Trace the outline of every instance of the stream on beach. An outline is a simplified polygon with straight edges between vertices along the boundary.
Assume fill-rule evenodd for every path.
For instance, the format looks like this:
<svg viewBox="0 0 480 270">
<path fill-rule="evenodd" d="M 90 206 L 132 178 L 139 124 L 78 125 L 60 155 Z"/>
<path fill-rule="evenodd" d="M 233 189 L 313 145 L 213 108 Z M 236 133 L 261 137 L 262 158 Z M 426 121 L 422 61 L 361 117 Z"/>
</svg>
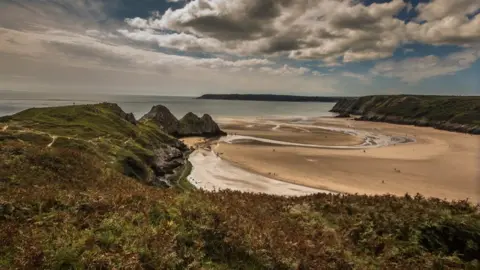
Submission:
<svg viewBox="0 0 480 270">
<path fill-rule="evenodd" d="M 263 123 L 267 123 L 273 126 L 272 131 L 281 132 L 279 128 L 281 126 L 324 130 L 346 134 L 352 136 L 360 137 L 363 142 L 357 145 L 328 145 L 296 143 L 251 136 L 239 135 L 228 135 L 220 138 L 212 145 L 211 149 L 198 149 L 190 155 L 189 160 L 193 166 L 192 171 L 188 178 L 191 183 L 198 188 L 210 191 L 214 191 L 226 189 L 236 190 L 245 192 L 262 193 L 275 195 L 294 196 L 299 196 L 320 193 L 337 193 L 333 191 L 318 189 L 281 181 L 245 170 L 228 161 L 222 159 L 220 155 L 215 152 L 215 146 L 221 143 L 225 143 L 229 144 L 257 142 L 271 145 L 303 147 L 312 148 L 341 150 L 350 149 L 361 150 L 382 147 L 404 143 L 415 142 L 413 138 L 394 136 L 396 137 L 389 136 L 376 132 L 372 132 L 347 128 L 323 126 L 315 125 L 306 118 L 301 121 L 286 122 L 285 119 L 277 119 L 282 121 L 277 122 L 274 120 L 262 120 L 257 118 L 253 120 L 249 119 L 252 123 L 246 127 L 252 127 L 256 124 Z M 220 124 L 227 124 L 230 120 L 223 120 Z"/>
</svg>

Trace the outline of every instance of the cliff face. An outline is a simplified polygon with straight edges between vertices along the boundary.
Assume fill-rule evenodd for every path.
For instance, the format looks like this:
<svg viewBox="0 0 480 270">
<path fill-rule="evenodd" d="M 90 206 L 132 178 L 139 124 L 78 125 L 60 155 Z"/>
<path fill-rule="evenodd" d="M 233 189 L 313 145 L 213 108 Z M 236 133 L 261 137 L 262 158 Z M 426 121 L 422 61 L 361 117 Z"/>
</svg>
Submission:
<svg viewBox="0 0 480 270">
<path fill-rule="evenodd" d="M 179 122 L 180 126 L 177 132 L 179 136 L 216 136 L 225 134 L 214 121 L 210 115 L 206 114 L 200 118 L 196 115 L 190 112 L 183 117 Z"/>
<path fill-rule="evenodd" d="M 159 126 L 166 132 L 171 135 L 178 137 L 199 136 L 204 136 L 208 137 L 225 135 L 225 134 L 214 121 L 210 115 L 206 114 L 200 118 L 196 115 L 190 112 L 185 115 L 180 121 L 164 106 L 159 105 L 152 108 L 150 112 L 143 117 L 142 117 L 141 121 L 145 122 L 148 121 L 152 121 Z"/>
<path fill-rule="evenodd" d="M 480 97 L 427 96 L 403 96 L 371 96 L 356 98 L 345 98 L 341 100 L 335 105 L 331 111 L 335 113 L 360 115 L 359 120 L 387 122 L 398 124 L 408 124 L 422 126 L 430 126 L 438 129 L 475 134 L 480 134 Z"/>
<path fill-rule="evenodd" d="M 140 121 L 151 120 L 161 127 L 163 130 L 169 134 L 173 134 L 174 133 L 178 130 L 179 124 L 178 120 L 176 118 L 169 110 L 169 109 L 164 106 L 160 105 L 157 105 L 153 107 L 152 108 L 149 113 L 148 113 L 141 118 Z"/>
</svg>

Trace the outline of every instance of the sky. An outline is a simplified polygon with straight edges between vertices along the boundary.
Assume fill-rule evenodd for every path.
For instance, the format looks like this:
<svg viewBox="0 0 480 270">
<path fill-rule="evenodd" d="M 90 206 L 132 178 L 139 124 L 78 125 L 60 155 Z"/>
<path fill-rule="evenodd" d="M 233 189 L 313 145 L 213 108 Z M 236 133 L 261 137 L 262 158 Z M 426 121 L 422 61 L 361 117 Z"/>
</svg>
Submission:
<svg viewBox="0 0 480 270">
<path fill-rule="evenodd" d="M 63 93 L 140 94 L 150 95 L 195 96 L 207 93 L 260 93 L 329 96 L 353 96 L 377 94 L 425 94 L 480 95 L 480 0 L 212 0 L 0 0 L 0 90 Z"/>
</svg>

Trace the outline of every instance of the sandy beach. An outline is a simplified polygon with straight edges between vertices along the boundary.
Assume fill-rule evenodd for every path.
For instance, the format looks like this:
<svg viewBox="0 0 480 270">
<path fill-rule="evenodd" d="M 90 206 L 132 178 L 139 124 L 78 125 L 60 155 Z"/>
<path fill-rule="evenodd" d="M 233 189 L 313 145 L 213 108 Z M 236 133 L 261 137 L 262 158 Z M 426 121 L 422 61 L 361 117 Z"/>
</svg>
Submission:
<svg viewBox="0 0 480 270">
<path fill-rule="evenodd" d="M 306 120 L 276 120 L 266 119 L 228 120 L 220 121 L 222 128 L 229 134 L 246 136 L 293 143 L 321 145 L 325 148 L 283 145 L 252 140 L 220 141 L 213 149 L 222 159 L 237 167 L 259 175 L 289 183 L 330 191 L 365 194 L 390 194 L 399 195 L 420 193 L 425 196 L 443 198 L 451 200 L 468 199 L 475 202 L 480 202 L 480 180 L 479 165 L 480 137 L 469 135 L 437 130 L 430 128 L 357 121 L 350 119 L 328 118 L 317 118 Z M 410 142 L 373 145 L 364 148 L 352 149 L 356 145 L 360 145 L 365 138 L 361 134 L 379 134 L 387 136 L 409 138 Z M 353 130 L 359 134 L 352 134 L 336 130 Z M 351 148 L 339 149 L 335 146 L 346 146 Z M 331 128 L 335 130 L 328 130 L 324 128 Z"/>
</svg>

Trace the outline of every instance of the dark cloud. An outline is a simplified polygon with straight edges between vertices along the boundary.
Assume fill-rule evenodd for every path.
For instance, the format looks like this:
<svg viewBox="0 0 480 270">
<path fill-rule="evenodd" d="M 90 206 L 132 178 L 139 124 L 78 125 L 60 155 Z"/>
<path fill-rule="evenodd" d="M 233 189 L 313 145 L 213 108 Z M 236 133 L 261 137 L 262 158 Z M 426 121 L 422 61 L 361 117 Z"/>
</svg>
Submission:
<svg viewBox="0 0 480 270">
<path fill-rule="evenodd" d="M 354 14 L 342 13 L 334 17 L 331 21 L 331 25 L 336 28 L 343 29 L 350 29 L 359 30 L 369 28 L 380 21 L 379 19 L 364 13 Z"/>
<path fill-rule="evenodd" d="M 44 42 L 42 45 L 53 53 L 61 53 L 68 57 L 68 58 L 92 61 L 105 65 L 115 67 L 133 67 L 134 63 L 131 59 L 119 56 L 118 54 L 111 53 L 107 51 L 82 45 L 65 43 L 53 41 L 48 42 Z"/>
<path fill-rule="evenodd" d="M 262 51 L 265 53 L 272 53 L 289 51 L 296 50 L 300 48 L 300 41 L 295 39 L 287 38 L 277 38 L 279 39 L 274 39 L 270 41 L 267 48 Z"/>
<path fill-rule="evenodd" d="M 253 1 L 249 2 L 250 5 L 246 9 L 247 17 L 256 20 L 270 20 L 279 16 L 281 9 L 289 6 L 295 1 L 291 0 L 264 0 L 262 1 Z"/>
<path fill-rule="evenodd" d="M 255 33 L 259 33 L 262 31 L 262 27 L 261 23 L 248 21 L 244 22 L 239 22 L 227 17 L 209 16 L 202 16 L 191 20 L 181 24 L 182 27 L 191 27 L 194 31 L 199 32 L 211 37 L 222 40 L 252 39 Z"/>
</svg>

